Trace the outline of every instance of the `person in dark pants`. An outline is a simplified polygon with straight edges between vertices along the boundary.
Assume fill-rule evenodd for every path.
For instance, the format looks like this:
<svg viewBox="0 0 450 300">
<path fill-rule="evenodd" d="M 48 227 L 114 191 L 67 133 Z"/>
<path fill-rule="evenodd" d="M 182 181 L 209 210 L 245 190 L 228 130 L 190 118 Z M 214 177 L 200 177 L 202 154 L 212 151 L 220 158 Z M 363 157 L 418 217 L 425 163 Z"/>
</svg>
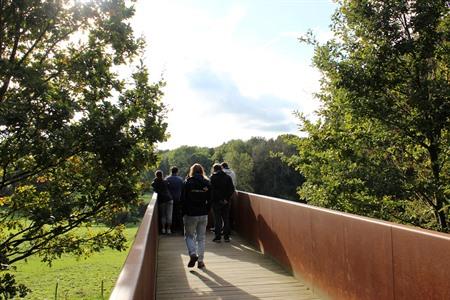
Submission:
<svg viewBox="0 0 450 300">
<path fill-rule="evenodd" d="M 181 202 L 181 196 L 183 185 L 183 181 L 184 181 L 182 177 L 178 176 L 178 168 L 174 166 L 171 169 L 171 175 L 166 177 L 166 180 L 168 184 L 168 188 L 173 200 L 173 206 L 172 219 L 173 229 L 182 233 L 183 233 L 182 211 Z"/>
<path fill-rule="evenodd" d="M 227 162 L 222 162 L 221 164 L 223 172 L 226 174 L 231 177 L 231 178 L 236 191 L 237 187 L 237 181 L 235 172 L 230 168 Z M 234 229 L 234 225 L 233 210 L 234 205 L 236 205 L 237 196 L 237 192 L 235 191 L 232 196 L 231 199 L 231 204 L 230 211 L 231 209 L 230 218 L 230 228 L 233 229 Z"/>
<path fill-rule="evenodd" d="M 211 184 L 211 199 L 214 218 L 214 224 L 215 238 L 212 240 L 215 242 L 220 242 L 222 231 L 223 233 L 224 241 L 229 243 L 230 239 L 230 201 L 235 189 L 232 181 L 231 177 L 224 173 L 220 164 L 214 164 L 213 169 L 213 173 L 210 178 Z"/>
<path fill-rule="evenodd" d="M 163 179 L 163 173 L 160 169 L 155 172 L 155 178 L 151 185 L 153 189 L 157 194 L 157 200 L 161 225 L 161 233 L 164 234 L 171 234 L 171 233 L 173 202 L 172 198 L 168 189 L 168 185 L 167 181 Z"/>
</svg>

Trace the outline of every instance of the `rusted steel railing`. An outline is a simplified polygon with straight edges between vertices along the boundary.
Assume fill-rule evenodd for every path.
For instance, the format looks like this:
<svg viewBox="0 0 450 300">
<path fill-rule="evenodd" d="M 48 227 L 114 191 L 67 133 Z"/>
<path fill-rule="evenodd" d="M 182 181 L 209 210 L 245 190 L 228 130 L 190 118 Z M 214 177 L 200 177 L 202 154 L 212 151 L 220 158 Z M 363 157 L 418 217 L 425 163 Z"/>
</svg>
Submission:
<svg viewBox="0 0 450 300">
<path fill-rule="evenodd" d="M 158 217 L 156 199 L 156 192 L 147 207 L 146 212 L 137 232 L 135 240 L 125 262 L 115 286 L 109 300 L 126 300 L 155 299 L 157 254 L 158 244 Z"/>
<path fill-rule="evenodd" d="M 450 299 L 450 235 L 371 219 L 264 196 L 241 192 L 233 205 L 232 210 L 236 231 L 251 242 L 263 252 L 267 254 L 291 271 L 297 277 L 307 282 L 316 294 L 326 299 Z"/>
</svg>

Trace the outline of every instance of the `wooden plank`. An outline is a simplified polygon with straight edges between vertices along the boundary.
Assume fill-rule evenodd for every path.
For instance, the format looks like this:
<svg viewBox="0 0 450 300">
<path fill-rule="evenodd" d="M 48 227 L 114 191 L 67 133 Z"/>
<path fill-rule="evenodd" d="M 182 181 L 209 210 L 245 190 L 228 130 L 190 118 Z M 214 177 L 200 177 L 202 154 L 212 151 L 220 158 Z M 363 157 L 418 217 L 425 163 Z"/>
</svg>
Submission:
<svg viewBox="0 0 450 300">
<path fill-rule="evenodd" d="M 240 238 L 234 235 L 231 243 L 216 243 L 212 242 L 213 235 L 208 233 L 206 245 L 205 258 L 206 269 L 202 270 L 197 268 L 186 268 L 189 260 L 184 238 L 178 235 L 161 236 L 159 241 L 157 275 L 157 284 L 156 299 L 181 299 L 185 300 L 204 299 L 287 299 L 320 300 L 304 283 L 297 280 L 275 262 L 267 258 Z"/>
</svg>

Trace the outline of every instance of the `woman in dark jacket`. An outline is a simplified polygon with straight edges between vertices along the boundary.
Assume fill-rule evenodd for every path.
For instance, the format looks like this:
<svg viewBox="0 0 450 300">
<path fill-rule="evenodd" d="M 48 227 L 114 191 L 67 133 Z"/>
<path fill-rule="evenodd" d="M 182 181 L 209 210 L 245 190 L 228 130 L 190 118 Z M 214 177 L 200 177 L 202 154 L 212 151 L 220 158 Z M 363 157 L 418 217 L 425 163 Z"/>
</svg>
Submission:
<svg viewBox="0 0 450 300">
<path fill-rule="evenodd" d="M 164 234 L 171 234 L 172 215 L 173 207 L 173 200 L 170 194 L 167 181 L 163 179 L 163 173 L 161 170 L 157 170 L 155 173 L 156 178 L 153 180 L 152 185 L 153 189 L 157 194 L 157 199 L 159 211 L 160 220 L 161 224 L 161 232 Z"/>
<path fill-rule="evenodd" d="M 208 212 L 210 208 L 210 199 L 211 195 L 210 183 L 205 174 L 203 167 L 199 164 L 194 164 L 190 169 L 188 177 L 184 184 L 182 199 L 182 207 L 185 232 L 185 239 L 190 259 L 187 267 L 194 267 L 197 261 L 198 268 L 205 268 L 204 260 L 205 240 L 206 228 L 208 220 Z"/>
</svg>

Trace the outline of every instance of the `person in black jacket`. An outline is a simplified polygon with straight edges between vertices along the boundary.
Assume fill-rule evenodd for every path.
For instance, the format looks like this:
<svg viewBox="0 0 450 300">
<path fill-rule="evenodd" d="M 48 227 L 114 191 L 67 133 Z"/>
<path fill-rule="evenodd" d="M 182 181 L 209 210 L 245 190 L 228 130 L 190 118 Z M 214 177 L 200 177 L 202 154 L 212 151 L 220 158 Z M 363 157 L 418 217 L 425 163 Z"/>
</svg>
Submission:
<svg viewBox="0 0 450 300">
<path fill-rule="evenodd" d="M 151 185 L 153 189 L 157 194 L 157 200 L 159 211 L 160 220 L 161 226 L 161 232 L 164 234 L 171 234 L 172 215 L 173 207 L 173 200 L 171 195 L 168 189 L 168 185 L 167 181 L 163 179 L 163 173 L 161 170 L 157 170 L 155 173 L 156 178 L 153 181 Z"/>
<path fill-rule="evenodd" d="M 205 267 L 204 260 L 205 240 L 207 221 L 208 223 L 208 212 L 210 208 L 211 196 L 211 189 L 209 180 L 205 175 L 203 167 L 199 164 L 194 164 L 190 169 L 188 177 L 185 181 L 182 196 L 182 209 L 186 244 L 190 258 L 188 265 L 189 268 L 194 267 L 195 263 L 198 261 L 197 265 L 200 269 Z"/>
<path fill-rule="evenodd" d="M 215 238 L 212 240 L 215 242 L 220 242 L 222 233 L 223 231 L 224 241 L 227 242 L 231 242 L 229 237 L 230 233 L 230 201 L 235 189 L 231 177 L 226 174 L 222 169 L 222 166 L 219 164 L 214 164 L 213 169 L 213 173 L 211 176 L 212 202 L 212 206 L 214 218 L 214 224 Z"/>
</svg>

